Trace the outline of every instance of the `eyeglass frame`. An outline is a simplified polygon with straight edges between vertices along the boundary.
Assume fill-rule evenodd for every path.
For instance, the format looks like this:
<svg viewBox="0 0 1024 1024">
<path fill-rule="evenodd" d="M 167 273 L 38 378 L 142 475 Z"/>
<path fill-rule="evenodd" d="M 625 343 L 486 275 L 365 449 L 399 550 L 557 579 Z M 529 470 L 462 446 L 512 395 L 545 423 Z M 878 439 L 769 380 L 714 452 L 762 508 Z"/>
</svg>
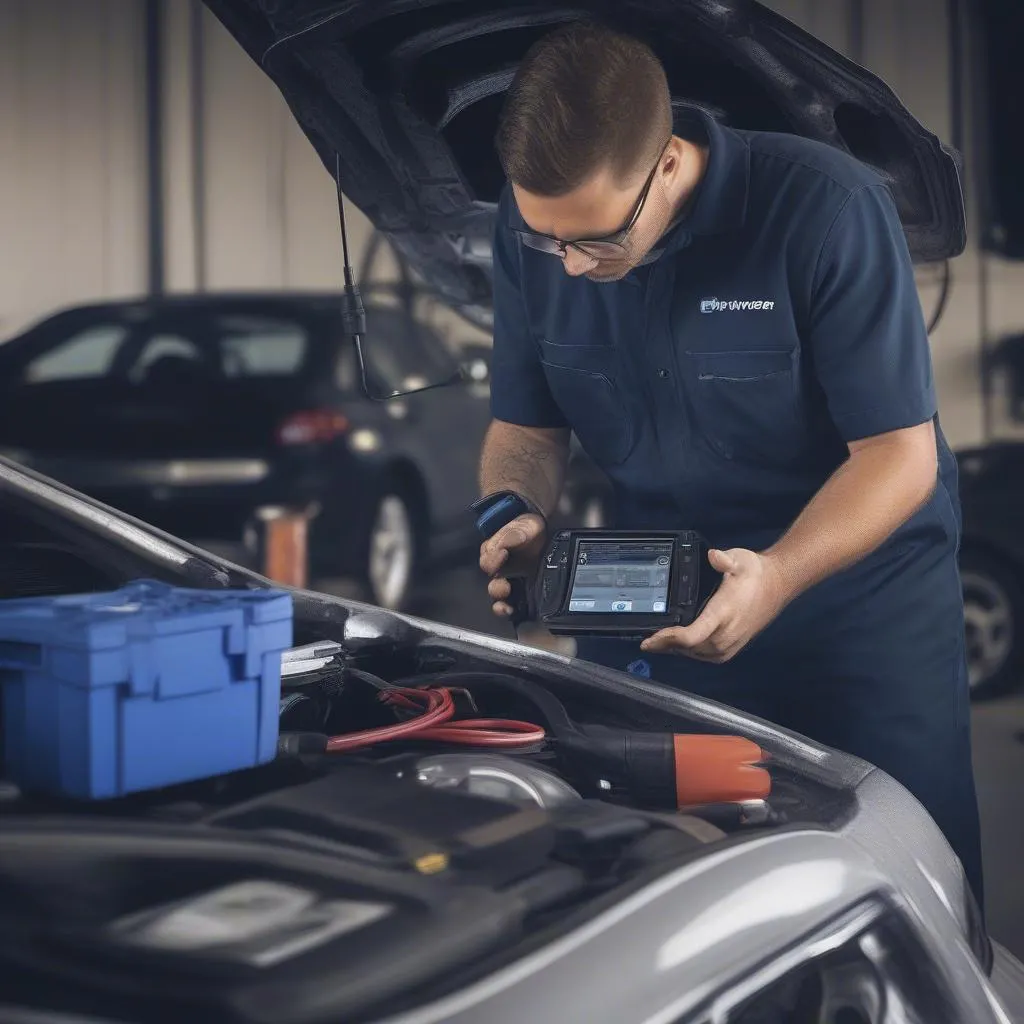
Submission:
<svg viewBox="0 0 1024 1024">
<path fill-rule="evenodd" d="M 671 136 L 662 149 L 637 198 L 632 213 L 623 227 L 605 236 L 594 238 L 565 241 L 553 236 L 537 232 L 513 228 L 513 232 L 522 243 L 533 250 L 564 259 L 570 247 L 590 259 L 611 259 L 627 255 L 624 243 L 629 234 L 635 227 L 642 213 L 666 149 L 671 141 Z M 596 245 L 614 247 L 615 253 L 600 256 L 583 248 L 589 245 Z"/>
</svg>

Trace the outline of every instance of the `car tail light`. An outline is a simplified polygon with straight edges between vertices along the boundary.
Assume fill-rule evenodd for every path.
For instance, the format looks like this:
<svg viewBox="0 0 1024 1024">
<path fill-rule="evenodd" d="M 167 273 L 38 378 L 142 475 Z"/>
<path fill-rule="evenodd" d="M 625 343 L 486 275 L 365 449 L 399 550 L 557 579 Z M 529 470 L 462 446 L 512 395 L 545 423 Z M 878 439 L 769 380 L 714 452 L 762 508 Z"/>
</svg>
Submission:
<svg viewBox="0 0 1024 1024">
<path fill-rule="evenodd" d="M 350 426 L 348 419 L 336 410 L 309 410 L 295 413 L 287 418 L 278 428 L 276 437 L 278 444 L 288 446 L 313 444 L 330 442 L 345 434 Z"/>
</svg>

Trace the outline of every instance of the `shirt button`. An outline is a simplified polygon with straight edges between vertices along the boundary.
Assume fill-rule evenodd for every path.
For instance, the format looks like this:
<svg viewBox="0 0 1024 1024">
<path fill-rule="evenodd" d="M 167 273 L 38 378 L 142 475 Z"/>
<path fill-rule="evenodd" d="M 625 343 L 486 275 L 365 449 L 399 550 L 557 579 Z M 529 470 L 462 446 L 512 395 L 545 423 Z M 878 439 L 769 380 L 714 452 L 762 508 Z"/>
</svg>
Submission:
<svg viewBox="0 0 1024 1024">
<path fill-rule="evenodd" d="M 657 376 L 662 379 L 667 379 L 670 375 L 669 369 L 663 368 L 659 368 L 657 371 Z"/>
</svg>

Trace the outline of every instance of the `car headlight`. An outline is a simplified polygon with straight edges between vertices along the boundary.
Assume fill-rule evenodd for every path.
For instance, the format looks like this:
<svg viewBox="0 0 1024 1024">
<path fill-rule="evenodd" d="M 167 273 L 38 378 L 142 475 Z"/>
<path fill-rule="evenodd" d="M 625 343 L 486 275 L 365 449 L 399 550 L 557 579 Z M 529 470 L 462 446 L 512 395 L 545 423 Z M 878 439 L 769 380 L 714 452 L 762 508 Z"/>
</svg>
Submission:
<svg viewBox="0 0 1024 1024">
<path fill-rule="evenodd" d="M 957 992 L 898 910 L 879 898 L 852 909 L 826 929 L 802 941 L 757 972 L 713 996 L 701 1010 L 684 1018 L 697 1024 L 758 1024 L 791 1021 L 823 1021 L 847 1024 L 960 1024 L 967 1019 Z"/>
<path fill-rule="evenodd" d="M 382 447 L 383 439 L 377 431 L 367 428 L 360 428 L 352 432 L 348 439 L 348 446 L 353 451 L 366 454 L 376 452 Z"/>
</svg>

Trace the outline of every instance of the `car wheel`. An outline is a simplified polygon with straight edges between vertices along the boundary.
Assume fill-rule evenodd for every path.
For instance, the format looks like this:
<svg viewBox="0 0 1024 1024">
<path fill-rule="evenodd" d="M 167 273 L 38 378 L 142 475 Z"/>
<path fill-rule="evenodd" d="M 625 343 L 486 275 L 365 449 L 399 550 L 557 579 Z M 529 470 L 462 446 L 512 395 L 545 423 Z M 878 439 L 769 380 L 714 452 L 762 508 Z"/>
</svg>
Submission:
<svg viewBox="0 0 1024 1024">
<path fill-rule="evenodd" d="M 1024 625 L 1024 603 L 1020 584 L 1014 572 L 995 558 L 986 554 L 967 550 L 961 553 L 960 568 L 964 602 L 969 687 L 972 699 L 984 699 L 1002 693 L 1019 684 L 1022 666 L 1022 629 Z"/>
<path fill-rule="evenodd" d="M 369 598 L 377 605 L 394 611 L 404 606 L 411 590 L 417 558 L 416 530 L 411 509 L 405 498 L 399 492 L 385 492 L 379 500 L 371 524 L 368 539 L 366 578 Z"/>
</svg>

